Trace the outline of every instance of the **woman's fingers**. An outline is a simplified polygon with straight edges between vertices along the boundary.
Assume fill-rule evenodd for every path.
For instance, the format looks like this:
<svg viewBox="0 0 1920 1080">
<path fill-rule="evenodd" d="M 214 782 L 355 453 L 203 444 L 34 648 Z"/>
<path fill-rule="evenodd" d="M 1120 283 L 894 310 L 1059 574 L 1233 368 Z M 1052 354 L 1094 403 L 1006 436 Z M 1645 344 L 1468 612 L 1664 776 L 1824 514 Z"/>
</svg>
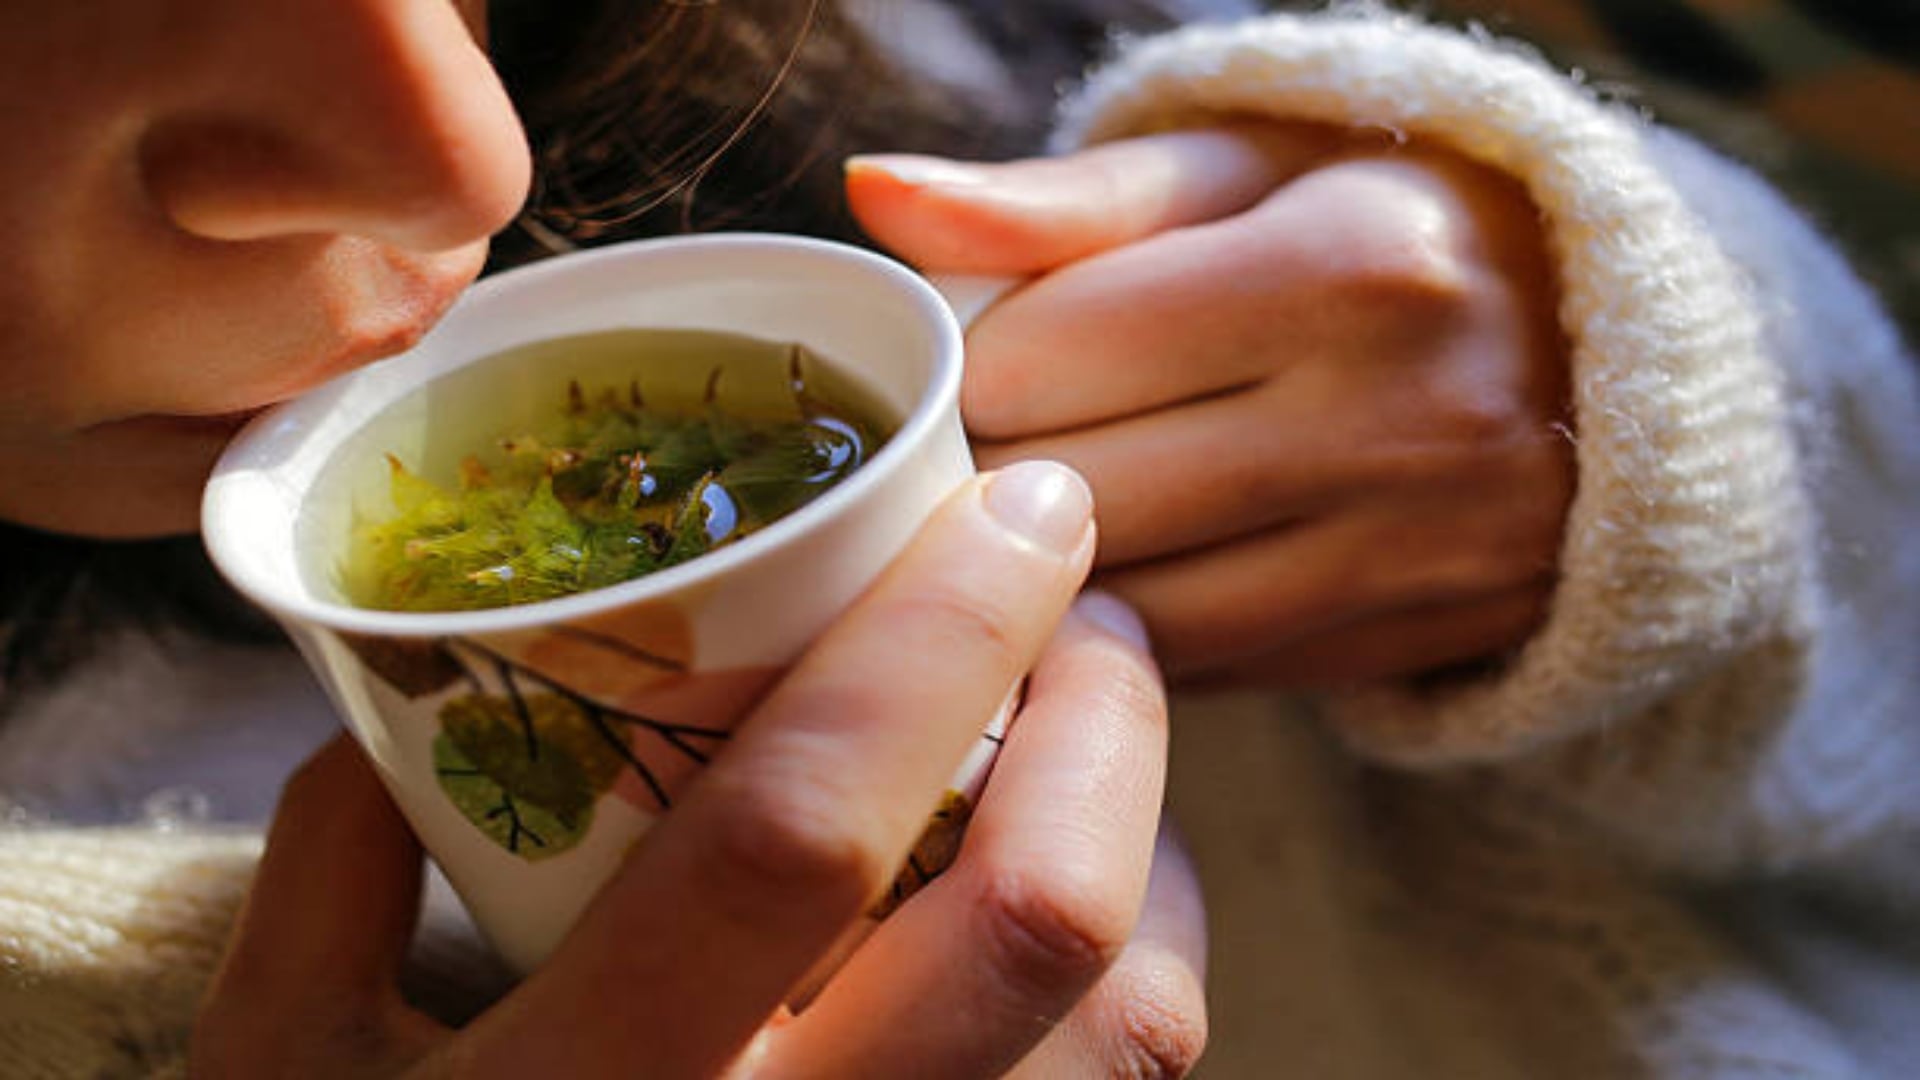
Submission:
<svg viewBox="0 0 1920 1080">
<path fill-rule="evenodd" d="M 249 897 L 220 975 L 223 981 L 240 983 L 259 994 L 364 995 L 393 987 L 417 917 L 422 865 L 419 846 L 373 769 L 349 737 L 336 736 L 294 774 L 283 793 Z M 354 896 L 353 904 L 339 902 L 343 891 Z"/>
<path fill-rule="evenodd" d="M 1179 1077 L 1191 1072 L 1204 1050 L 1208 1034 L 1205 990 L 1207 930 L 1201 890 L 1195 869 L 1173 829 L 1163 823 L 1140 921 L 1128 946 L 1095 988 L 1011 1075 L 1022 1080 L 1051 1080 L 1058 1077 Z"/>
<path fill-rule="evenodd" d="M 1060 268 L 998 302 L 970 329 L 963 406 L 971 432 L 1000 441 L 1070 431 L 1273 379 L 1292 379 L 1307 393 L 1358 373 L 1390 371 L 1405 379 L 1508 389 L 1557 417 L 1564 378 L 1554 323 L 1550 269 L 1523 265 L 1509 251 L 1513 217 L 1534 222 L 1525 197 L 1465 188 L 1467 181 L 1423 160 L 1402 156 L 1337 161 L 1289 181 L 1256 206 L 1229 218 L 1156 235 Z"/>
<path fill-rule="evenodd" d="M 422 865 L 420 849 L 373 768 L 345 735 L 336 737 L 295 773 L 282 796 L 252 888 L 194 1036 L 197 1075 L 289 1075 L 288 1067 L 313 1065 L 312 1075 L 323 1075 L 331 1055 L 349 1050 L 362 1062 L 384 1055 L 405 1061 L 440 1035 L 437 1026 L 401 1006 L 396 981 L 417 916 Z M 352 1047 L 342 1046 L 341 1031 L 353 1029 Z"/>
<path fill-rule="evenodd" d="M 1002 443 L 976 442 L 975 457 L 986 468 L 1030 457 L 1066 462 L 1082 474 L 1098 494 L 1101 540 L 1098 564 L 1109 569 L 1182 553 L 1204 558 L 1209 547 L 1334 514 L 1405 506 L 1408 528 L 1428 532 L 1427 509 L 1440 513 L 1442 526 L 1482 518 L 1497 526 L 1496 554 L 1552 558 L 1573 484 L 1570 443 L 1555 423 L 1556 415 L 1498 378 L 1499 358 L 1482 356 L 1428 372 L 1360 361 L 1333 374 L 1311 369 L 1282 375 L 1263 385 L 1060 434 Z M 1434 493 L 1471 500 L 1469 513 L 1430 504 Z"/>
<path fill-rule="evenodd" d="M 1067 156 L 989 165 L 895 156 L 854 159 L 848 166 L 848 197 L 857 218 L 884 247 L 926 269 L 949 273 L 1046 275 L 998 301 L 969 332 L 969 370 L 963 406 L 972 431 L 991 438 L 1057 430 L 1211 392 L 1259 377 L 1257 366 L 1295 322 L 1269 303 L 1222 305 L 1219 300 L 1276 277 L 1262 240 L 1242 227 L 1200 228 L 1241 213 L 1333 151 L 1343 138 L 1327 127 L 1262 123 L 1162 134 L 1108 144 Z M 1212 311 L 1208 326 L 1195 325 L 1194 311 Z"/>
<path fill-rule="evenodd" d="M 847 192 L 851 211 L 874 239 L 903 259 L 925 269 L 951 273 L 1036 274 L 1169 229 L 1224 217 L 1253 204 L 1286 179 L 1309 168 L 1340 141 L 1330 128 L 1267 122 L 1156 135 L 1107 144 L 1069 155 L 999 164 L 970 163 L 913 155 L 879 155 L 852 159 L 847 166 Z"/>
<path fill-rule="evenodd" d="M 773 1051 L 802 1074 L 946 1077 L 998 1076 L 1032 1049 L 1105 973 L 1133 932 L 1148 877 L 1164 779 L 1165 702 L 1136 617 L 1111 597 L 1092 595 L 1081 602 L 1033 673 L 1025 706 L 1012 729 L 956 863 L 885 922 L 799 1019 L 778 1033 Z"/>
<path fill-rule="evenodd" d="M 1124 567 L 1101 575 L 1099 582 L 1134 605 L 1148 621 L 1168 674 L 1181 678 L 1236 669 L 1310 638 L 1397 611 L 1465 602 L 1549 581 L 1555 564 L 1557 531 L 1525 489 L 1503 494 L 1491 479 L 1483 491 L 1436 481 L 1430 491 L 1406 491 L 1375 497 L 1369 504 L 1176 557 Z"/>
<path fill-rule="evenodd" d="M 966 485 L 946 503 L 877 583 L 809 649 L 667 819 L 649 833 L 544 968 L 469 1032 L 468 1061 L 502 1072 L 590 1075 L 612 1066 L 661 1077 L 712 1075 L 738 1054 L 818 957 L 888 884 L 956 766 L 1017 680 L 1031 667 L 1087 572 L 1093 544 L 1089 494 L 1079 478 L 1061 466 L 1025 463 Z"/>
<path fill-rule="evenodd" d="M 999 300 L 967 331 L 968 367 L 962 404 L 970 432 L 998 440 L 1066 431 L 1258 383 L 1287 365 L 1319 359 L 1328 327 L 1326 297 L 1311 257 L 1294 257 L 1297 242 L 1265 225 L 1260 213 L 1248 213 L 1153 236 L 1057 269 Z"/>
<path fill-rule="evenodd" d="M 1543 621 L 1552 592 L 1552 579 L 1544 576 L 1538 581 L 1457 601 L 1393 611 L 1289 642 L 1267 653 L 1241 660 L 1233 667 L 1236 678 L 1245 682 L 1298 689 L 1330 689 L 1360 685 L 1419 672 L 1432 672 L 1509 653 L 1526 642 Z"/>
<path fill-rule="evenodd" d="M 1266 386 L 1173 406 L 1064 434 L 1003 443 L 975 442 L 975 458 L 986 469 L 1033 457 L 1070 463 L 1099 495 L 1100 546 L 1096 562 L 1107 569 L 1217 544 L 1319 514 L 1374 475 L 1372 454 L 1354 451 L 1348 415 L 1310 392 L 1294 393 Z"/>
</svg>

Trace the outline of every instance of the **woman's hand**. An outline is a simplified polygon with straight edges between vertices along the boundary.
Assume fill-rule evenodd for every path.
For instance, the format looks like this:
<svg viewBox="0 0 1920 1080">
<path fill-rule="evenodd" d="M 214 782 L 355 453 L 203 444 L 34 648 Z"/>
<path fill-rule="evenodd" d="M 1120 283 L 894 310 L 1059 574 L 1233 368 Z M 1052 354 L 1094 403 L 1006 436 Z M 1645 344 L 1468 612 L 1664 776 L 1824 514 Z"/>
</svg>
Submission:
<svg viewBox="0 0 1920 1080">
<path fill-rule="evenodd" d="M 1093 485 L 1101 515 L 1100 583 L 1141 610 L 1170 675 L 1320 686 L 1415 674 L 1495 656 L 1525 641 L 1548 601 L 1574 476 L 1567 416 L 1567 348 L 1556 326 L 1553 273 L 1534 205 L 1512 181 L 1456 157 L 1320 127 L 1249 124 L 1133 139 L 1060 158 L 981 166 L 914 157 L 857 158 L 847 170 L 852 209 L 879 243 L 926 270 L 1031 276 L 971 328 L 964 412 L 983 465 L 1035 457 L 1068 461 Z"/>
<path fill-rule="evenodd" d="M 338 740 L 297 774 L 284 796 L 251 897 L 194 1036 L 196 1076 L 603 1076 L 824 1075 L 998 1076 L 1027 1059 L 1038 1076 L 1185 1069 L 1205 1039 L 1199 980 L 1203 939 L 1196 886 L 1183 860 L 1155 844 L 1164 769 L 1164 698 L 1137 624 L 1122 604 L 1097 594 L 1068 609 L 1092 559 L 1093 535 L 1085 486 L 1060 467 L 1033 463 L 973 482 L 955 494 L 869 592 L 802 657 L 668 817 L 648 832 L 546 965 L 462 1031 L 448 1030 L 406 1006 L 395 981 L 417 912 L 421 859 L 410 834 L 356 748 Z M 889 884 L 964 752 L 1022 674 L 1031 671 L 1028 693 L 954 865 L 881 924 L 799 1016 L 784 1008 L 794 989 Z"/>
</svg>

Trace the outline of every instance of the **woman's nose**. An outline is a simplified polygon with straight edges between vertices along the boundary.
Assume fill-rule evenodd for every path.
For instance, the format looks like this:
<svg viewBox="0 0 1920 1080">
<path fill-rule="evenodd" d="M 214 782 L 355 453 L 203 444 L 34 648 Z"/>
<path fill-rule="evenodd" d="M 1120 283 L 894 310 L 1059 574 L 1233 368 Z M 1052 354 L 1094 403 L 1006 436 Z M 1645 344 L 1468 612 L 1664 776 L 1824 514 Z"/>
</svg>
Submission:
<svg viewBox="0 0 1920 1080">
<path fill-rule="evenodd" d="M 346 234 L 418 251 L 446 250 L 484 238 L 510 221 L 527 194 L 531 164 L 524 134 L 505 91 L 472 32 L 449 0 L 243 0 L 216 6 L 228 13 L 210 45 L 198 54 L 188 92 L 155 117 L 138 145 L 142 180 L 153 203 L 181 230 L 210 239 L 242 241 L 306 234 Z"/>
</svg>

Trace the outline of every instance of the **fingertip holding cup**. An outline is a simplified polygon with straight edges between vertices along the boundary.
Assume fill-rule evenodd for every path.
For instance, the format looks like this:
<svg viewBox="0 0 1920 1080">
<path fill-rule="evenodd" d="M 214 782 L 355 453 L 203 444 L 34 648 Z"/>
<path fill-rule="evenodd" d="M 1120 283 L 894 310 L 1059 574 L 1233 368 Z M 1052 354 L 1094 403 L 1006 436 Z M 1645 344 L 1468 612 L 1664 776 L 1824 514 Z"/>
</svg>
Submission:
<svg viewBox="0 0 1920 1080">
<path fill-rule="evenodd" d="M 897 263 L 857 248 L 799 237 L 721 234 L 612 245 L 506 272 L 477 284 L 430 334 L 406 353 L 348 374 L 251 422 L 218 462 L 203 499 L 202 530 L 215 564 L 234 585 L 277 618 L 304 656 L 410 823 L 501 957 L 524 974 L 540 964 L 644 830 L 665 812 L 763 691 L 900 550 L 936 506 L 974 471 L 958 413 L 963 321 L 929 282 Z M 895 409 L 901 426 L 864 466 L 810 504 L 731 545 L 627 583 L 517 607 L 432 613 L 371 610 L 345 602 L 330 567 L 357 511 L 330 477 L 380 471 L 390 437 L 424 441 L 460 403 L 439 393 L 446 376 L 528 343 L 623 327 L 714 330 L 804 345 Z M 977 799 L 1010 706 L 957 774 L 947 801 Z M 1074 493 L 1049 480 L 1051 493 L 1019 510 L 1037 542 L 1052 543 L 1046 500 L 1071 502 Z M 936 822 L 921 846 L 950 858 L 959 841 Z M 923 883 L 905 875 L 876 910 L 881 913 Z M 495 725 L 512 738 L 476 738 L 473 717 Z"/>
<path fill-rule="evenodd" d="M 1049 461 L 1034 460 L 1014 463 L 989 476 L 983 496 L 984 506 L 999 524 L 1023 542 L 1061 556 L 1073 555 L 1085 542 L 1092 522 L 1092 495 L 1084 480 L 1069 467 Z"/>
</svg>

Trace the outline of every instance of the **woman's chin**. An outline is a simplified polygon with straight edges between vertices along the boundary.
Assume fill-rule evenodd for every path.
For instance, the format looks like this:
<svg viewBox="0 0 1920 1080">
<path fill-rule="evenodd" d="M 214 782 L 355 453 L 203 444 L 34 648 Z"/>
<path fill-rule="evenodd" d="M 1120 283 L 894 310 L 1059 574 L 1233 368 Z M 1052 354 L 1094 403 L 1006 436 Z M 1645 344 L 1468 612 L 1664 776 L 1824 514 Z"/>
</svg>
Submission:
<svg viewBox="0 0 1920 1080">
<path fill-rule="evenodd" d="M 209 416 L 150 416 L 104 424 L 50 443 L 0 444 L 0 518 L 39 529 L 104 539 L 137 539 L 197 532 L 201 491 L 216 460 L 232 437 L 261 409 Z"/>
<path fill-rule="evenodd" d="M 147 417 L 123 423 L 148 426 L 155 436 L 195 439 L 206 437 L 218 437 L 223 443 L 230 439 L 250 421 L 271 406 L 261 406 L 235 411 L 208 415 Z"/>
</svg>

